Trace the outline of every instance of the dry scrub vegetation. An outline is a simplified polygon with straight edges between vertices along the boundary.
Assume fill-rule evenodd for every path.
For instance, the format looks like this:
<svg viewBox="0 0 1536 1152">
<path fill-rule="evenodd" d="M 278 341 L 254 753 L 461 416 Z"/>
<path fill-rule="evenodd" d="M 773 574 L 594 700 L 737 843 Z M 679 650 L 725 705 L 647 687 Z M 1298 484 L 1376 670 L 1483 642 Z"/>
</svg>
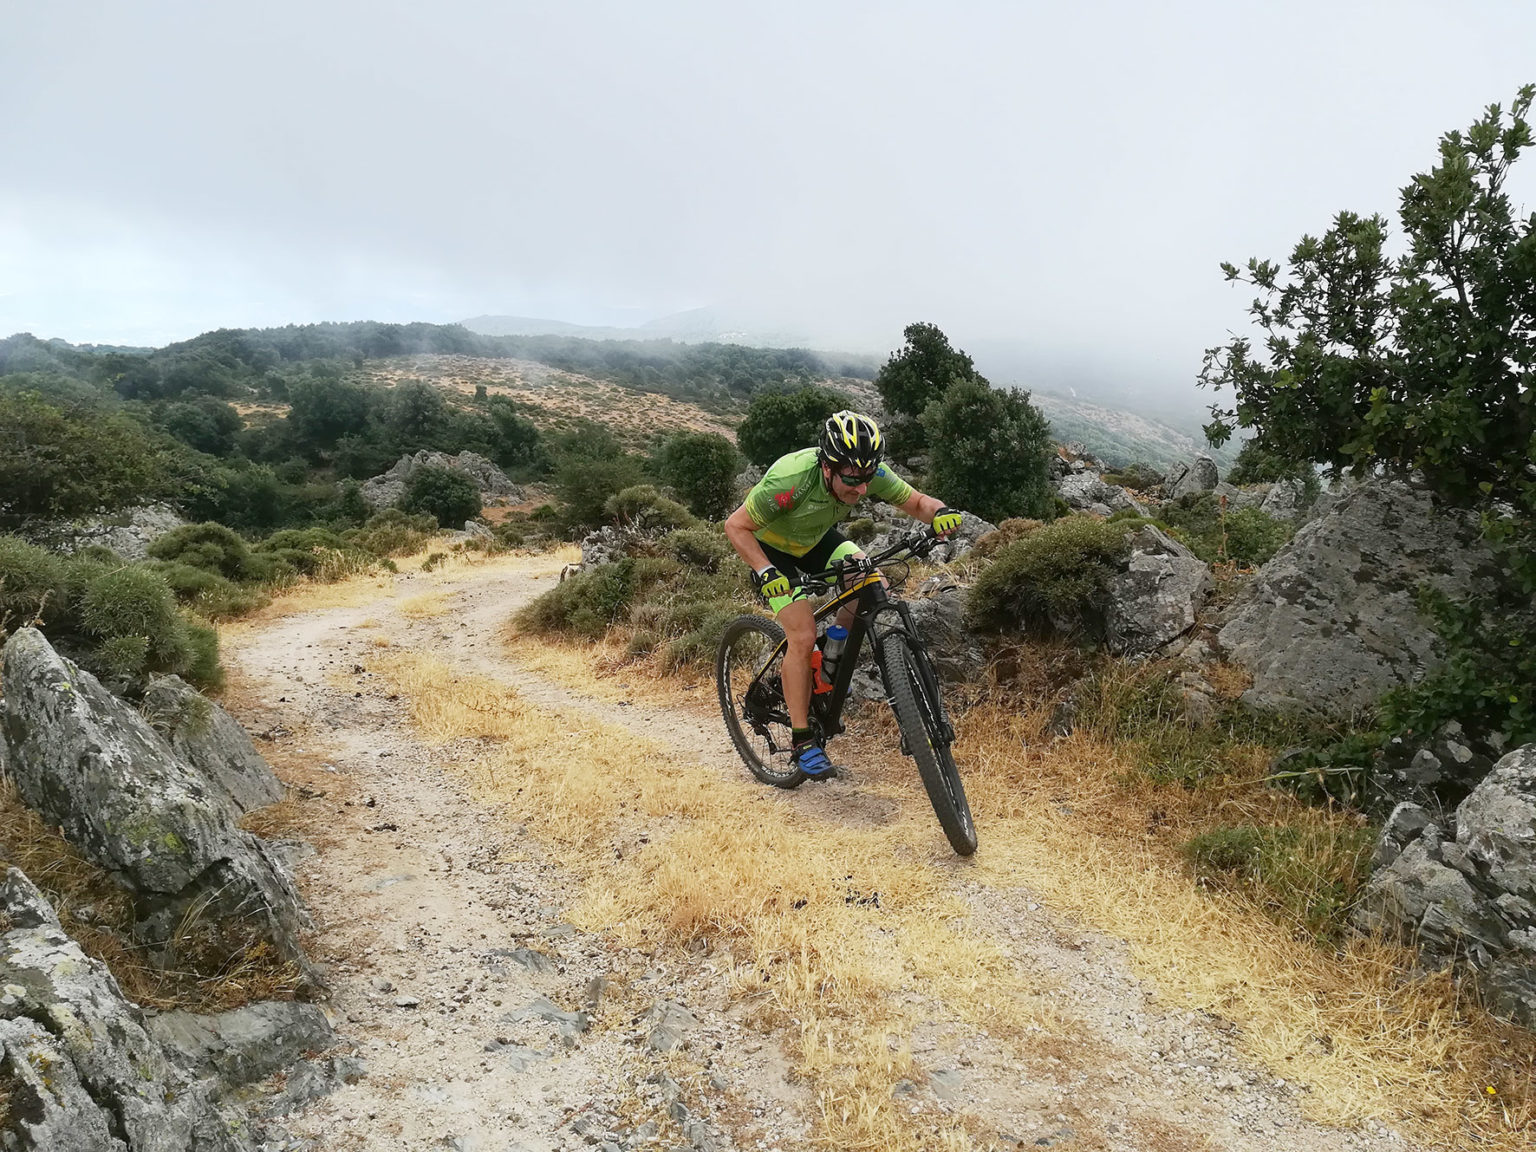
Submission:
<svg viewBox="0 0 1536 1152">
<path fill-rule="evenodd" d="M 963 712 L 957 750 L 982 835 L 982 850 L 968 867 L 941 850 L 926 803 L 881 711 L 861 721 L 864 737 L 847 738 L 861 792 L 894 800 L 903 814 L 897 823 L 858 828 L 807 816 L 747 781 L 676 763 L 663 747 L 576 714 L 527 709 L 505 688 L 411 656 L 391 666 L 423 736 L 436 742 L 479 741 L 463 768 L 486 799 L 532 829 L 587 881 L 578 923 L 622 942 L 683 949 L 707 939 L 736 997 L 762 1026 L 785 1029 L 795 1042 L 799 1071 L 820 1096 L 824 1140 L 833 1147 L 902 1149 L 962 1146 L 963 1119 L 908 1115 L 891 1102 L 894 1081 L 921 1075 L 900 1043 L 931 1007 L 914 1006 L 912 993 L 1015 1047 L 1021 1066 L 1047 1055 L 1091 1063 L 1092 1049 L 1071 1022 L 1052 1014 L 1051 988 L 1024 986 L 990 936 L 972 924 L 955 882 L 964 879 L 1002 890 L 1025 884 L 1057 910 L 1128 941 L 1136 964 L 1170 1008 L 1207 1010 L 1233 1023 L 1253 1056 L 1276 1075 L 1307 1086 L 1304 1110 L 1320 1121 L 1350 1125 L 1372 1117 L 1450 1147 L 1526 1148 L 1536 1127 L 1536 1049 L 1529 1034 L 1488 1017 L 1443 975 L 1413 975 L 1408 955 L 1379 940 L 1320 945 L 1299 910 L 1264 904 L 1260 888 L 1210 884 L 1194 874 L 1182 848 L 1200 830 L 1233 823 L 1300 828 L 1318 853 L 1360 843 L 1360 820 L 1344 812 L 1311 807 L 1258 783 L 1272 750 L 1258 744 L 1226 749 L 1231 780 L 1202 788 L 1148 778 L 1134 743 L 1107 741 L 1090 725 L 1061 740 L 1044 736 L 1048 708 L 995 693 Z M 625 699 L 666 697 L 681 686 L 622 660 L 616 645 L 535 646 L 523 639 L 513 649 L 562 681 L 608 697 L 621 676 Z"/>
</svg>

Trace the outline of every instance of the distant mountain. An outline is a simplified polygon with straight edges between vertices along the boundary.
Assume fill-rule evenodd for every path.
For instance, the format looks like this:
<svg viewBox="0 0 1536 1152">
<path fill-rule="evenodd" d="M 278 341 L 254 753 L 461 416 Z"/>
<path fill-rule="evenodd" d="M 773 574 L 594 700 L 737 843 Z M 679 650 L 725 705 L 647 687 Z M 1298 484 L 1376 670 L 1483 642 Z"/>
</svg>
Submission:
<svg viewBox="0 0 1536 1152">
<path fill-rule="evenodd" d="M 1144 462 L 1161 469 L 1203 453 L 1213 457 L 1224 474 L 1235 458 L 1235 449 L 1212 450 L 1202 436 L 1150 417 L 1051 392 L 1036 391 L 1031 394 L 1032 402 L 1049 418 L 1057 442 L 1081 442 L 1090 453 L 1109 465 L 1118 467 L 1134 462 Z"/>
<path fill-rule="evenodd" d="M 686 343 L 728 343 L 771 348 L 810 347 L 804 334 L 764 327 L 741 317 L 735 317 L 715 309 L 699 308 L 660 317 L 637 326 L 623 327 L 584 325 L 549 319 L 512 316 L 486 315 L 471 318 L 460 322 L 470 331 L 489 336 L 526 336 L 549 335 L 571 336 L 596 340 L 647 340 L 668 339 Z"/>
</svg>

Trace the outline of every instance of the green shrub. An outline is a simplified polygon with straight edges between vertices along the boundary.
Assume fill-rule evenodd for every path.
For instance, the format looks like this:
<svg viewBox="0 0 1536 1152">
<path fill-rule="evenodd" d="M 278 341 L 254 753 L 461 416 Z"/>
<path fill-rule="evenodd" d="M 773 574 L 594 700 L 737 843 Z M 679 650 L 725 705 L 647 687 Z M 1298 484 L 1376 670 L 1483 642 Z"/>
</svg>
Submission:
<svg viewBox="0 0 1536 1152">
<path fill-rule="evenodd" d="M 559 633 L 589 639 L 600 638 L 613 623 L 628 610 L 635 587 L 633 558 L 626 558 L 615 563 L 602 565 L 568 578 L 524 607 L 515 618 L 518 627 L 530 632 Z"/>
<path fill-rule="evenodd" d="M 1268 561 L 1291 537 L 1294 531 L 1292 526 L 1252 507 L 1228 511 L 1223 515 L 1218 496 L 1211 492 L 1185 495 L 1164 505 L 1159 511 L 1161 518 L 1173 535 L 1208 563 L 1230 561 L 1246 566 L 1258 566 Z"/>
<path fill-rule="evenodd" d="M 742 460 L 734 445 L 718 433 L 696 432 L 679 432 L 668 438 L 657 455 L 656 472 L 686 503 L 693 514 L 706 519 L 720 519 L 729 514 L 735 501 L 735 477 L 741 470 Z"/>
<path fill-rule="evenodd" d="M 284 571 L 320 580 L 334 580 L 355 572 L 367 570 L 372 564 L 374 558 L 363 550 L 350 545 L 337 533 L 325 528 L 312 527 L 305 529 L 287 529 L 274 533 L 254 546 L 253 562 L 270 564 L 270 579 L 285 579 Z"/>
<path fill-rule="evenodd" d="M 655 486 L 646 484 L 627 487 L 609 497 L 603 505 L 604 514 L 621 525 L 641 530 L 676 529 L 687 527 L 695 522 L 693 517 L 683 505 L 664 496 Z"/>
<path fill-rule="evenodd" d="M 556 490 L 565 505 L 564 518 L 570 528 L 594 528 L 605 522 L 605 506 L 610 498 L 626 489 L 643 483 L 643 470 L 640 461 L 616 446 L 610 455 L 567 454 L 561 457 L 556 467 L 554 480 Z"/>
<path fill-rule="evenodd" d="M 1203 880 L 1224 883 L 1246 891 L 1263 903 L 1272 914 L 1324 940 L 1335 939 L 1345 931 L 1347 915 L 1366 876 L 1376 833 L 1370 826 L 1331 822 L 1325 825 L 1222 826 L 1192 837 L 1183 850 Z"/>
<path fill-rule="evenodd" d="M 249 545 L 241 537 L 224 525 L 212 522 L 180 526 L 149 544 L 148 553 L 152 558 L 204 570 L 234 581 L 251 580 Z"/>
<path fill-rule="evenodd" d="M 387 508 L 372 516 L 363 527 L 346 533 L 343 538 L 346 542 L 381 557 L 410 555 L 422 550 L 438 530 L 437 522 L 432 516 L 425 514 L 410 514 L 396 508 Z"/>
<path fill-rule="evenodd" d="M 60 557 L 15 536 L 0 536 L 0 630 L 11 629 L 24 625 L 40 614 L 56 614 L 63 609 L 66 592 L 65 563 Z"/>
<path fill-rule="evenodd" d="M 662 554 L 706 573 L 718 572 L 721 565 L 734 555 L 734 551 L 718 527 L 700 526 L 675 529 L 657 541 Z"/>
<path fill-rule="evenodd" d="M 1226 519 L 1226 549 L 1228 559 L 1247 567 L 1257 567 L 1267 562 L 1290 540 L 1294 532 L 1293 526 L 1275 518 L 1255 507 L 1245 507 L 1229 513 Z"/>
<path fill-rule="evenodd" d="M 1137 462 L 1112 472 L 1105 473 L 1102 478 L 1107 483 L 1139 491 L 1145 491 L 1163 483 L 1165 477 L 1149 465 Z"/>
<path fill-rule="evenodd" d="M 999 550 L 995 560 L 981 571 L 967 598 L 966 613 L 971 627 L 994 632 L 1019 630 L 1038 635 L 1082 633 L 1100 635 L 1110 581 L 1128 553 L 1125 528 L 1086 517 L 1072 517 L 1052 522 Z"/>
<path fill-rule="evenodd" d="M 92 669 L 105 673 L 115 689 L 131 688 L 151 674 L 178 674 L 196 682 L 206 683 L 217 674 L 216 640 L 180 615 L 173 592 L 161 573 L 147 565 L 129 565 L 102 572 L 88 584 L 80 601 L 79 630 L 94 641 Z"/>
<path fill-rule="evenodd" d="M 415 469 L 411 474 L 399 503 L 400 508 L 405 512 L 431 515 L 438 526 L 446 528 L 461 526 L 466 520 L 481 514 L 481 499 L 479 489 L 469 477 L 454 469 L 425 465 Z"/>
<path fill-rule="evenodd" d="M 692 626 L 666 642 L 660 649 L 660 663 L 664 669 L 672 671 L 693 665 L 706 665 L 714 661 L 725 626 L 742 612 L 742 606 L 735 603 L 703 603 L 694 607 L 683 617 L 679 616 L 679 623 L 686 618 Z"/>
<path fill-rule="evenodd" d="M 158 561 L 154 565 L 170 587 L 179 602 L 191 606 L 202 616 L 214 620 L 235 618 L 269 603 L 270 597 L 260 588 L 239 585 L 212 571 L 179 562 Z"/>
</svg>

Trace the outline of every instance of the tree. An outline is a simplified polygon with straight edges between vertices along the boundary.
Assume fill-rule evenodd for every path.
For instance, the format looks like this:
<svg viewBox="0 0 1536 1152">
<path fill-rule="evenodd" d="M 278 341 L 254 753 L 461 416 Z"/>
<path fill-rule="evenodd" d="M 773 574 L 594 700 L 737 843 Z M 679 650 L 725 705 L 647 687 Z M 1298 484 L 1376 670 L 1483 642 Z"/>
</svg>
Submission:
<svg viewBox="0 0 1536 1152">
<path fill-rule="evenodd" d="M 836 412 L 850 406 L 845 397 L 825 389 L 808 386 L 793 392 L 765 391 L 754 396 L 745 418 L 737 430 L 737 443 L 742 453 L 754 464 L 767 467 L 782 455 L 816 445 L 825 420 Z"/>
<path fill-rule="evenodd" d="M 694 515 L 708 519 L 721 519 L 730 513 L 735 498 L 735 478 L 741 469 L 741 458 L 735 447 L 723 436 L 716 433 L 683 432 L 674 435 L 665 442 L 658 454 L 656 465 L 658 474 L 687 504 Z"/>
<path fill-rule="evenodd" d="M 435 517 L 440 527 L 454 527 L 479 514 L 482 508 L 480 493 L 474 482 L 462 473 L 453 469 L 425 465 L 412 470 L 399 504 L 402 510 L 411 513 L 427 513 Z"/>
<path fill-rule="evenodd" d="M 540 433 L 536 425 L 518 412 L 512 401 L 502 395 L 489 399 L 487 411 L 494 428 L 493 460 L 502 468 L 516 468 L 532 471 L 541 470 L 546 464 Z"/>
<path fill-rule="evenodd" d="M 158 423 L 175 438 L 197 450 L 215 456 L 223 457 L 231 455 L 235 447 L 236 437 L 243 427 L 243 421 L 235 408 L 223 400 L 207 396 L 167 404 L 160 413 Z"/>
<path fill-rule="evenodd" d="M 904 328 L 905 345 L 891 356 L 875 376 L 875 383 L 888 412 L 917 419 L 933 401 L 940 399 L 953 382 L 967 380 L 988 382 L 975 371 L 972 357 L 952 347 L 947 336 L 935 324 L 913 323 Z"/>
<path fill-rule="evenodd" d="M 941 399 L 930 404 L 922 418 L 932 449 L 930 474 L 926 486 L 953 506 L 966 509 L 995 523 L 1010 517 L 1049 518 L 1053 504 L 1048 482 L 1049 424 L 1024 392 L 992 389 L 980 378 L 954 383 Z"/>
<path fill-rule="evenodd" d="M 1398 218 L 1407 250 L 1399 258 L 1388 255 L 1388 221 L 1341 211 L 1322 237 L 1302 236 L 1286 268 L 1252 258 L 1244 271 L 1224 263 L 1227 280 L 1252 283 L 1259 291 L 1248 311 L 1264 334 L 1262 352 L 1243 336 L 1207 351 L 1199 380 L 1214 391 L 1232 390 L 1232 405 L 1213 404 L 1207 436 L 1219 445 L 1239 426 L 1254 430 L 1257 450 L 1308 465 L 1316 461 L 1363 476 L 1378 468 L 1401 473 L 1417 469 L 1444 499 L 1485 510 L 1495 538 L 1526 543 L 1508 551 L 1530 590 L 1536 590 L 1536 561 L 1529 546 L 1536 520 L 1536 390 L 1536 215 L 1517 220 L 1504 187 L 1514 161 L 1533 139 L 1527 117 L 1536 86 L 1522 87 L 1508 115 L 1495 103 L 1466 132 L 1450 131 L 1440 140 L 1438 164 L 1402 188 Z M 1498 515 L 1499 504 L 1516 511 L 1513 517 Z"/>
<path fill-rule="evenodd" d="M 0 395 L 0 518 L 75 517 L 126 507 L 162 495 L 169 482 L 166 447 L 146 428 L 128 415 L 81 408 L 63 410 L 49 405 L 33 392 L 16 395 Z"/>
<path fill-rule="evenodd" d="M 341 437 L 359 434 L 365 427 L 372 405 L 371 391 L 362 385 L 323 376 L 312 376 L 289 385 L 290 410 L 287 419 L 298 447 L 313 457 L 332 449 Z"/>
</svg>

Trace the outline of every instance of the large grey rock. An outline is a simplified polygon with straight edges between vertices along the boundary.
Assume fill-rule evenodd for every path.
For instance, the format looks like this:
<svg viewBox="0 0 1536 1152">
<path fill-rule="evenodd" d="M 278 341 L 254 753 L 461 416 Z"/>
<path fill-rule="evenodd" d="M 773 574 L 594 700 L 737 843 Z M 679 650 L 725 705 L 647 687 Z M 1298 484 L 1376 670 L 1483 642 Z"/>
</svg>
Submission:
<svg viewBox="0 0 1536 1152">
<path fill-rule="evenodd" d="M 1111 650 L 1121 655 L 1141 655 L 1153 652 L 1190 629 L 1213 584 L 1209 566 L 1153 526 L 1147 524 L 1129 537 L 1131 549 L 1126 568 L 1112 579 L 1106 617 L 1107 642 Z"/>
<path fill-rule="evenodd" d="M 338 1040 L 323 1010 L 318 1005 L 296 1002 L 265 1002 L 213 1015 L 201 1015 L 184 1012 L 163 1013 L 147 1020 L 147 1030 L 182 1068 L 197 1079 L 214 1079 L 225 1092 L 250 1084 L 297 1063 L 308 1052 L 320 1052 L 333 1046 Z"/>
<path fill-rule="evenodd" d="M 1057 493 L 1072 509 L 1099 512 L 1102 508 L 1112 512 L 1130 509 L 1138 515 L 1146 515 L 1148 510 L 1123 488 L 1106 482 L 1093 472 L 1072 472 L 1063 477 L 1056 488 Z"/>
<path fill-rule="evenodd" d="M 925 643 L 935 666 L 944 681 L 958 682 L 976 679 L 985 666 L 986 658 L 980 639 L 964 625 L 964 589 L 948 586 L 928 598 L 910 602 L 910 609 L 919 635 Z"/>
<path fill-rule="evenodd" d="M 136 711 L 104 689 L 95 677 L 55 653 L 39 631 L 27 627 L 12 635 L 3 652 L 4 723 L 12 754 L 11 773 L 23 801 L 60 830 L 68 841 L 134 893 L 141 939 L 163 950 L 168 963 L 174 934 L 188 914 L 221 920 L 227 938 L 238 932 L 267 944 L 314 979 L 298 939 L 304 917 L 290 875 L 261 840 L 233 826 L 226 798 L 171 748 Z"/>
<path fill-rule="evenodd" d="M 616 562 L 624 557 L 628 536 L 616 526 L 605 525 L 590 533 L 581 540 L 580 545 L 582 558 L 581 567 L 585 569 Z"/>
<path fill-rule="evenodd" d="M 1529 1028 L 1536 1028 L 1536 744 L 1506 754 L 1456 810 L 1454 838 L 1445 839 L 1440 827 L 1432 822 L 1394 856 L 1378 847 L 1378 855 L 1391 860 L 1372 874 L 1355 914 L 1355 925 L 1365 931 L 1386 933 L 1412 942 L 1424 963 L 1432 967 L 1461 966 L 1471 970 L 1491 1009 Z M 1394 836 L 1411 835 L 1416 818 L 1401 822 L 1394 811 Z"/>
<path fill-rule="evenodd" d="M 63 1149 L 124 1150 L 128 1152 L 237 1152 L 253 1147 L 212 1103 L 205 1085 L 190 1079 L 169 1060 L 157 1042 L 145 1031 L 138 1008 L 125 999 L 105 965 L 86 956 L 60 928 L 53 914 L 39 915 L 38 906 L 47 904 L 25 876 L 12 867 L 0 896 L 28 918 L 46 921 L 36 926 L 11 928 L 0 939 L 0 1035 L 5 1065 L 20 1082 L 20 1108 L 12 1107 L 15 1141 L 6 1147 L 53 1152 Z"/>
<path fill-rule="evenodd" d="M 1297 479 L 1282 479 L 1272 485 L 1260 505 L 1260 510 L 1275 518 L 1289 522 L 1294 522 L 1304 518 L 1308 505 L 1304 481 Z"/>
<path fill-rule="evenodd" d="M 1202 454 L 1197 456 L 1187 468 L 1177 469 L 1170 473 L 1168 480 L 1168 497 L 1173 498 L 1215 490 L 1219 482 L 1219 471 L 1211 457 Z"/>
<path fill-rule="evenodd" d="M 199 770 L 212 786 L 224 793 L 237 816 L 277 801 L 283 797 L 284 788 L 245 731 L 227 712 L 175 675 L 153 679 L 145 693 L 139 710 L 187 763 Z"/>
<path fill-rule="evenodd" d="M 140 561 L 148 558 L 148 548 L 159 537 L 187 523 L 174 509 L 163 503 L 136 507 L 83 520 L 54 522 L 30 528 L 27 533 L 30 538 L 54 551 L 73 553 L 92 546 L 106 547 L 125 560 Z"/>
<path fill-rule="evenodd" d="M 424 449 L 412 455 L 403 456 L 388 472 L 364 481 L 361 487 L 362 498 L 372 508 L 379 509 L 396 506 L 403 495 L 412 474 L 421 467 L 428 466 L 448 469 L 465 475 L 477 486 L 483 505 L 504 505 L 524 502 L 524 493 L 491 461 L 473 452 L 463 452 L 455 456 Z"/>
<path fill-rule="evenodd" d="M 1480 589 L 1495 572 L 1494 557 L 1479 539 L 1475 517 L 1438 512 L 1425 488 L 1405 481 L 1377 479 L 1319 501 L 1326 510 L 1308 523 L 1265 565 L 1230 608 L 1217 640 L 1228 657 L 1251 671 L 1255 682 L 1243 700 L 1260 709 L 1342 714 L 1373 705 L 1385 690 L 1417 680 L 1439 663 L 1437 639 L 1430 624 L 1416 609 L 1416 589 L 1425 582 L 1460 596 Z"/>
</svg>

